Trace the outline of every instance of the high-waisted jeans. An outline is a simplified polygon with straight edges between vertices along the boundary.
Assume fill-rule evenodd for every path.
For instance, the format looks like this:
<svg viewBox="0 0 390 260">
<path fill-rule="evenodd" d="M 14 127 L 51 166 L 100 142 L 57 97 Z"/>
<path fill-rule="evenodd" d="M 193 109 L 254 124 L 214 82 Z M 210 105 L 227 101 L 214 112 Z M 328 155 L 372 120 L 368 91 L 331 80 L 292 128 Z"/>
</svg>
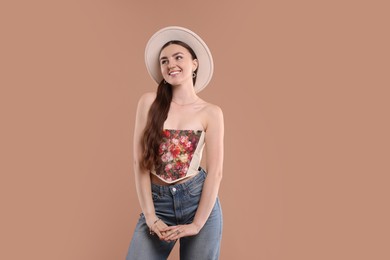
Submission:
<svg viewBox="0 0 390 260">
<path fill-rule="evenodd" d="M 183 183 L 169 186 L 163 186 L 152 184 L 152 194 L 156 215 L 169 226 L 173 225 L 188 224 L 192 223 L 200 200 L 204 181 L 206 177 L 206 172 L 200 168 L 200 172 L 193 178 Z M 206 223 L 197 235 L 180 238 L 180 260 L 214 260 L 219 259 L 220 245 L 222 234 L 222 213 L 218 197 Z M 167 259 L 176 241 L 170 242 L 161 241 L 157 235 L 151 235 L 142 212 L 136 226 L 128 251 L 126 260 L 163 260 Z"/>
</svg>

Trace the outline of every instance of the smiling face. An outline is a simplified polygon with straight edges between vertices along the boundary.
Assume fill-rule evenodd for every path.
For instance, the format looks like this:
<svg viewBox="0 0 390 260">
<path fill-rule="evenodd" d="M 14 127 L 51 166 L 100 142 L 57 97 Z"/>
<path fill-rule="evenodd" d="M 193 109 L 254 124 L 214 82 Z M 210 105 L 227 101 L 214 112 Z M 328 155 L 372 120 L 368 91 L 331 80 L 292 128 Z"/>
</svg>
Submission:
<svg viewBox="0 0 390 260">
<path fill-rule="evenodd" d="M 180 85 L 189 84 L 193 85 L 193 80 L 192 76 L 198 65 L 197 59 L 193 59 L 193 58 L 189 50 L 182 46 L 177 44 L 171 44 L 162 49 L 160 56 L 160 62 L 161 72 L 165 81 L 174 86 Z"/>
</svg>

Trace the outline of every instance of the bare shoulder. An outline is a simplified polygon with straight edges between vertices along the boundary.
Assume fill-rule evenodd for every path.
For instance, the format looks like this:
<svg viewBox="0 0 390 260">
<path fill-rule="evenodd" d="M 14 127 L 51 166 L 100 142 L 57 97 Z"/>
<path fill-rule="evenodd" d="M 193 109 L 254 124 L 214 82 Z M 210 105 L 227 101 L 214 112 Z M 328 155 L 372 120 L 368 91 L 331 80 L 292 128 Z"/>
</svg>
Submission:
<svg viewBox="0 0 390 260">
<path fill-rule="evenodd" d="M 212 117 L 222 117 L 223 115 L 222 109 L 217 105 L 204 101 L 204 106 L 202 110 L 207 114 L 208 114 Z"/>
<path fill-rule="evenodd" d="M 223 125 L 223 112 L 221 108 L 217 105 L 204 101 L 202 111 L 203 117 L 205 121 L 207 126 L 206 128 L 209 128 L 209 126 L 214 125 Z"/>
<path fill-rule="evenodd" d="M 137 107 L 136 117 L 135 128 L 135 132 L 139 134 L 137 135 L 140 136 L 139 133 L 141 133 L 145 126 L 147 121 L 147 118 L 151 105 L 155 99 L 156 95 L 156 94 L 152 92 L 148 92 L 148 93 L 143 94 L 139 99 Z"/>
<path fill-rule="evenodd" d="M 155 99 L 156 97 L 156 93 L 154 92 L 146 92 L 148 93 L 144 93 L 140 98 L 138 102 L 138 105 L 139 109 L 144 109 L 148 110 Z"/>
<path fill-rule="evenodd" d="M 141 97 L 140 96 L 139 103 L 146 104 L 150 104 L 154 102 L 152 101 L 154 101 L 156 97 L 156 93 L 154 92 L 148 92 L 144 93 Z"/>
</svg>

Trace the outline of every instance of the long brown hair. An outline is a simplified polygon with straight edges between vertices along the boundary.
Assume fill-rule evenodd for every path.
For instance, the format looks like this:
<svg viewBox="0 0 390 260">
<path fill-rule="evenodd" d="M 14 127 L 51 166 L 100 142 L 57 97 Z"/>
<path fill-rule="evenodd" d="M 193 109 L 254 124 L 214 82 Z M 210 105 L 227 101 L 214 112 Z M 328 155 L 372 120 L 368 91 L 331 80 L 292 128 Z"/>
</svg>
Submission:
<svg viewBox="0 0 390 260">
<path fill-rule="evenodd" d="M 152 104 L 148 113 L 147 122 L 143 134 L 141 142 L 143 150 L 142 156 L 140 164 L 143 169 L 152 170 L 155 166 L 156 168 L 160 165 L 159 152 L 159 146 L 162 140 L 162 136 L 163 128 L 164 123 L 167 118 L 171 103 L 172 99 L 172 86 L 163 79 L 158 86 L 156 98 Z M 163 49 L 172 44 L 176 44 L 181 46 L 187 49 L 190 53 L 193 59 L 197 59 L 195 52 L 185 43 L 177 40 L 168 42 L 161 48 L 160 53 Z M 193 83 L 195 86 L 196 79 L 196 75 L 193 79 Z M 198 67 L 195 72 L 195 76 L 198 69 Z"/>
</svg>

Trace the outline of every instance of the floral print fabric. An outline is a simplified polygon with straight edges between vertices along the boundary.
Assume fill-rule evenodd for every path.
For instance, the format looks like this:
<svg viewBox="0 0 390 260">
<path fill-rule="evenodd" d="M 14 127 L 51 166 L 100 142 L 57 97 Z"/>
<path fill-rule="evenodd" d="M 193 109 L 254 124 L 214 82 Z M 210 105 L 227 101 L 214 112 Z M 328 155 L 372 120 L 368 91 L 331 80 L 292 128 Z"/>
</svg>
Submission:
<svg viewBox="0 0 390 260">
<path fill-rule="evenodd" d="M 196 150 L 202 131 L 200 130 L 177 130 L 163 129 L 163 138 L 159 148 L 160 164 L 157 168 L 156 173 L 159 177 L 169 182 L 185 177 L 189 168 L 195 149 Z"/>
</svg>

